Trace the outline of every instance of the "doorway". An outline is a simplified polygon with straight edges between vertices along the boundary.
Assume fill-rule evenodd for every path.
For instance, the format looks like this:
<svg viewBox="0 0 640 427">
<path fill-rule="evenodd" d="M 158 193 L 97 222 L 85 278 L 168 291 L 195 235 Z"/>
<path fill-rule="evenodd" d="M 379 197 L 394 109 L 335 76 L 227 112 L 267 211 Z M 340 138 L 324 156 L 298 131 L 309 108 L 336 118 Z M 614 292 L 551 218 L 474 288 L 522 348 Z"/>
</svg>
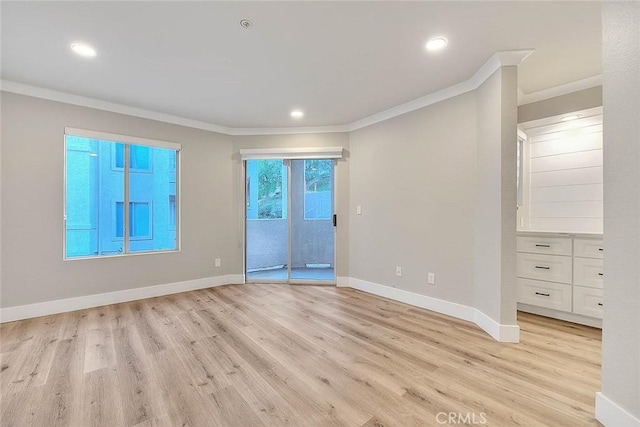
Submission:
<svg viewBox="0 0 640 427">
<path fill-rule="evenodd" d="M 334 196 L 335 190 L 334 159 L 252 159 L 245 162 L 245 228 L 246 232 L 245 253 L 245 277 L 247 283 L 304 283 L 335 284 L 335 233 Z"/>
</svg>

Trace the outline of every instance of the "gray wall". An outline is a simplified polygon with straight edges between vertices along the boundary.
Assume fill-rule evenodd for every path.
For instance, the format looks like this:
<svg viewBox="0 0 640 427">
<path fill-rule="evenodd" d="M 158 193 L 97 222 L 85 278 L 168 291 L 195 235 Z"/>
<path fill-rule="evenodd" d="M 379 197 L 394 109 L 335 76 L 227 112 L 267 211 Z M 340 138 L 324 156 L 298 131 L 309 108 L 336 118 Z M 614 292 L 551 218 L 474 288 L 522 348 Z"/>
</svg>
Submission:
<svg viewBox="0 0 640 427">
<path fill-rule="evenodd" d="M 242 272 L 242 258 L 238 227 L 234 216 L 237 209 L 229 200 L 235 200 L 233 181 L 232 142 L 230 137 L 210 132 L 40 99 L 2 92 L 2 213 L 1 218 L 2 274 L 2 306 L 6 307 L 128 289 Z M 174 253 L 63 261 L 63 198 L 64 126 L 178 142 L 182 143 L 181 162 L 181 200 L 182 252 Z M 215 268 L 213 260 L 218 257 L 222 259 L 222 268 Z"/>
<path fill-rule="evenodd" d="M 476 156 L 476 92 L 472 92 L 351 132 L 350 207 L 350 273 L 351 277 L 468 305 L 472 304 L 474 220 L 476 192 L 475 188 Z M 436 273 L 436 286 L 427 284 L 427 272 Z M 395 266 L 402 266 L 402 277 L 395 277 Z M 362 215 L 355 215 L 357 205 L 362 207 Z"/>
<path fill-rule="evenodd" d="M 547 117 L 570 113 L 575 111 L 602 106 L 603 99 L 602 96 L 602 86 L 597 86 L 556 97 L 519 106 L 518 109 L 518 123 L 522 123 Z"/>
<path fill-rule="evenodd" d="M 602 355 L 602 394 L 640 420 L 640 148 L 640 31 L 640 2 L 603 2 L 604 131 L 604 219 L 605 239 L 603 344 Z"/>
<path fill-rule="evenodd" d="M 337 276 L 349 276 L 349 208 L 350 153 L 349 149 L 350 143 L 348 133 L 325 133 L 321 134 L 274 135 L 262 136 L 233 136 L 233 142 L 235 175 L 238 183 L 235 187 L 243 189 L 244 179 L 242 175 L 242 162 L 240 161 L 239 150 L 246 148 L 279 148 L 302 147 L 321 147 L 340 146 L 344 148 L 344 158 L 337 161 L 335 169 L 335 191 L 336 205 L 334 209 L 338 216 L 338 226 L 336 232 L 336 268 Z M 304 237 L 302 241 L 292 241 L 292 246 L 300 248 L 304 246 Z M 334 259 L 331 254 L 325 253 L 326 259 Z M 299 261 L 292 259 L 292 264 L 296 265 Z M 240 212 L 240 221 L 244 220 L 242 212 Z M 312 227 L 317 227 L 322 225 L 308 225 Z M 323 222 L 321 221 L 305 221 L 309 222 Z M 237 204 L 242 207 L 242 202 Z M 323 225 L 326 229 L 327 222 Z M 294 205 L 291 209 L 296 209 Z"/>
<path fill-rule="evenodd" d="M 477 190 L 475 217 L 475 238 L 473 306 L 501 324 L 516 325 L 515 267 L 516 215 L 516 139 L 517 117 L 517 67 L 502 67 L 480 86 L 477 92 L 477 126 L 477 175 L 475 183 Z"/>
</svg>

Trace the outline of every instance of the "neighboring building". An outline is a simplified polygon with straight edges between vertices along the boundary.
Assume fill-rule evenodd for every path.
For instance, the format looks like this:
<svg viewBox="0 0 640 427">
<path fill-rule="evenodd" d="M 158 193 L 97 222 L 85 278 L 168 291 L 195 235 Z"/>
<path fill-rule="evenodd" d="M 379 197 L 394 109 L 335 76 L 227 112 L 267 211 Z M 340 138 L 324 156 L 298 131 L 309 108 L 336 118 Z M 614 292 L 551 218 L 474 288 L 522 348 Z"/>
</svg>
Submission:
<svg viewBox="0 0 640 427">
<path fill-rule="evenodd" d="M 67 135 L 66 140 L 66 252 L 67 258 L 101 255 L 122 254 L 124 242 L 124 162 L 125 144 Z M 176 154 L 174 150 L 130 144 L 129 205 L 129 228 L 130 252 L 176 249 Z"/>
</svg>

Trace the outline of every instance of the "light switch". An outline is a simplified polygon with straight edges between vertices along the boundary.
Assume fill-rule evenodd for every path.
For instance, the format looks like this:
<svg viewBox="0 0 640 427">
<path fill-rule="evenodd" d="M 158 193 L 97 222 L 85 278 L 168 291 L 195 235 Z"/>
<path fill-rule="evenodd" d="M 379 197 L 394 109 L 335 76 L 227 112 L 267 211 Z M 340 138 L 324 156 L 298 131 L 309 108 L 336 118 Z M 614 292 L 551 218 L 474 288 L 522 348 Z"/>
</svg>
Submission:
<svg viewBox="0 0 640 427">
<path fill-rule="evenodd" d="M 356 208 L 356 213 L 357 215 L 361 215 L 362 213 L 362 209 L 360 205 L 359 204 Z"/>
</svg>

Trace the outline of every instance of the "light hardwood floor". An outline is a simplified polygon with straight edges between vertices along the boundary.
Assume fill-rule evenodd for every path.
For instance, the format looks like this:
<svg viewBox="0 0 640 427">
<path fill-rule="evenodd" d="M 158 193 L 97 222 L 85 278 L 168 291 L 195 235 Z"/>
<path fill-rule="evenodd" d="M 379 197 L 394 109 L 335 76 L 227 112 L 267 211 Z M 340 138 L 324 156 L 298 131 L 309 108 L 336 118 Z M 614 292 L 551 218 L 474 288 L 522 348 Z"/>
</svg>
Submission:
<svg viewBox="0 0 640 427">
<path fill-rule="evenodd" d="M 436 426 L 452 412 L 458 421 L 495 426 L 572 426 L 599 425 L 594 419 L 594 393 L 600 389 L 600 353 L 601 335 L 600 330 L 520 313 L 521 344 L 499 344 L 473 324 L 353 290 L 330 287 L 271 285 L 233 285 L 3 324 L 1 331 L 1 426 L 158 426 L 247 426 L 265 425 L 317 426 L 334 425 L 359 426 Z"/>
</svg>

